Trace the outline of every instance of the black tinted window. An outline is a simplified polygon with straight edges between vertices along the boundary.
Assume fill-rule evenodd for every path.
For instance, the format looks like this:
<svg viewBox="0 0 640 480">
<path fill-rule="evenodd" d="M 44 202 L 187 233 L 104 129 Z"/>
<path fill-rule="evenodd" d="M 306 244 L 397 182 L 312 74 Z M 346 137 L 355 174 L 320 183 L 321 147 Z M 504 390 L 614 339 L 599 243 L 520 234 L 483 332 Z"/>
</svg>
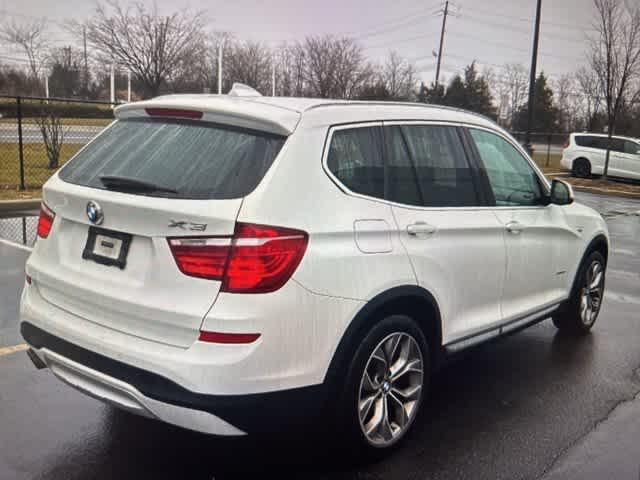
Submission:
<svg viewBox="0 0 640 480">
<path fill-rule="evenodd" d="M 500 206 L 523 206 L 540 204 L 542 199 L 542 190 L 536 173 L 529 163 L 518 151 L 513 145 L 498 135 L 484 130 L 470 129 L 471 134 L 479 151 L 481 159 L 485 167 L 496 200 L 496 204 Z"/>
<path fill-rule="evenodd" d="M 385 127 L 385 136 L 387 144 L 387 198 L 392 201 L 409 205 L 428 206 L 473 206 L 478 204 L 473 180 L 462 145 L 455 128 L 443 126 L 407 125 L 399 126 Z"/>
<path fill-rule="evenodd" d="M 333 133 L 327 159 L 328 168 L 343 184 L 353 192 L 380 198 L 384 198 L 384 169 L 381 150 L 379 127 L 363 127 L 357 128 L 338 130 Z"/>
<path fill-rule="evenodd" d="M 213 199 L 239 198 L 248 194 L 258 185 L 283 145 L 285 138 L 258 132 L 237 129 L 199 122 L 177 121 L 153 119 L 125 119 L 117 122 L 88 145 L 60 171 L 60 178 L 68 182 L 98 188 L 105 188 L 100 180 L 100 176 L 114 176 L 131 178 L 177 191 L 175 198 Z"/>
<path fill-rule="evenodd" d="M 636 155 L 640 153 L 640 144 L 630 141 L 626 140 L 628 141 L 625 141 L 625 148 L 624 152 L 628 154 Z"/>
</svg>

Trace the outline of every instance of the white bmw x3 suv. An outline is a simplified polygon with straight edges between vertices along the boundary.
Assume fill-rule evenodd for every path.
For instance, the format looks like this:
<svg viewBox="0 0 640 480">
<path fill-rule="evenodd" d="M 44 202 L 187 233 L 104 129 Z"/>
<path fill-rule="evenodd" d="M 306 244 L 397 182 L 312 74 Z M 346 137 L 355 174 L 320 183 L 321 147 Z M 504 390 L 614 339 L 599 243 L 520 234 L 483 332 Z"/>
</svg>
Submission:
<svg viewBox="0 0 640 480">
<path fill-rule="evenodd" d="M 116 120 L 45 184 L 36 244 L 26 266 L 26 281 L 21 303 L 21 330 L 36 366 L 49 368 L 57 377 L 85 393 L 130 411 L 204 433 L 238 435 L 308 426 L 310 420 L 325 419 L 354 445 L 366 451 L 381 451 L 398 443 L 410 428 L 427 393 L 430 375 L 450 354 L 552 317 L 559 329 L 579 334 L 590 331 L 602 304 L 609 239 L 605 222 L 595 211 L 574 202 L 569 185 L 556 181 L 551 186 L 516 141 L 491 121 L 469 112 L 429 105 L 247 96 L 175 95 L 117 107 Z"/>
</svg>

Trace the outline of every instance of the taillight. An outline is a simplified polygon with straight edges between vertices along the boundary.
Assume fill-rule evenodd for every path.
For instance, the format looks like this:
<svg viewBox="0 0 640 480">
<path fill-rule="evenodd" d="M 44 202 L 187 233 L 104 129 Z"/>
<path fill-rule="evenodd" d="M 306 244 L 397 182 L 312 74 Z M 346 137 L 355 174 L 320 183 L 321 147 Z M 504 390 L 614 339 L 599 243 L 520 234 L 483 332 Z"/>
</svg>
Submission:
<svg viewBox="0 0 640 480">
<path fill-rule="evenodd" d="M 37 235 L 42 238 L 47 238 L 51 230 L 55 216 L 55 214 L 43 201 L 41 204 L 39 217 L 37 229 Z"/>
<path fill-rule="evenodd" d="M 282 287 L 289 279 L 303 258 L 308 241 L 308 235 L 303 231 L 286 228 L 242 223 L 237 223 L 233 238 L 170 238 L 169 244 L 180 270 L 187 275 L 222 281 L 221 291 L 233 293 L 263 293 L 272 292 Z"/>
<path fill-rule="evenodd" d="M 564 144 L 563 148 L 567 149 L 570 145 L 570 137 L 567 137 L 567 138 Z"/>
<path fill-rule="evenodd" d="M 240 293 L 263 293 L 275 291 L 280 288 L 288 281 L 300 262 L 306 250 L 308 239 L 307 233 L 301 231 L 279 227 L 237 223 L 231 253 L 221 291 Z"/>
<path fill-rule="evenodd" d="M 231 240 L 228 238 L 172 238 L 168 239 L 170 247 L 179 269 L 185 274 L 191 276 L 215 280 L 222 280 L 226 264 L 230 249 Z"/>
</svg>

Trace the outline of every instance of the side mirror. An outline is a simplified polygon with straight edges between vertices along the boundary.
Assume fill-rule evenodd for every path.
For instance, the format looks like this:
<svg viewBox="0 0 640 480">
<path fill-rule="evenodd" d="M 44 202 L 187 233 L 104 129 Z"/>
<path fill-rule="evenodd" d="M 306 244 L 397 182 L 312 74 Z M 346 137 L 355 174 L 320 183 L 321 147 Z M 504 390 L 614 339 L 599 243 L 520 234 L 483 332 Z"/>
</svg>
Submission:
<svg viewBox="0 0 640 480">
<path fill-rule="evenodd" d="M 550 203 L 558 205 L 566 205 L 570 204 L 574 201 L 574 197 L 572 188 L 570 184 L 564 181 L 556 179 L 553 179 L 551 189 L 550 199 Z"/>
</svg>

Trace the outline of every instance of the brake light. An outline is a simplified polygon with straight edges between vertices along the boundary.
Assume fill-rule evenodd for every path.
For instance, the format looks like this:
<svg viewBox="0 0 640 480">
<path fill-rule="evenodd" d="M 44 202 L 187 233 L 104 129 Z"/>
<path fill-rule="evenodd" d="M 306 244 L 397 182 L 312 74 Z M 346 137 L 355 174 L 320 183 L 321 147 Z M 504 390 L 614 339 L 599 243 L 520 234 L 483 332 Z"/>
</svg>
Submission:
<svg viewBox="0 0 640 480">
<path fill-rule="evenodd" d="M 233 238 L 170 238 L 169 244 L 178 266 L 183 273 L 192 276 L 222 281 L 221 291 L 232 293 L 268 293 L 279 289 L 287 282 L 303 258 L 308 242 L 307 232 L 287 228 L 241 223 L 237 223 Z"/>
<path fill-rule="evenodd" d="M 26 281 L 28 285 L 31 285 L 32 283 L 32 277 L 27 274 L 25 274 Z"/>
<path fill-rule="evenodd" d="M 203 238 L 172 238 L 168 239 L 172 253 L 180 270 L 187 275 L 202 278 L 216 280 L 222 280 L 230 248 L 231 240 L 228 238 L 219 238 L 205 237 Z"/>
<path fill-rule="evenodd" d="M 37 228 L 37 235 L 42 238 L 47 238 L 50 232 L 55 217 L 55 213 L 43 202 L 41 204 L 39 218 Z"/>
<path fill-rule="evenodd" d="M 308 237 L 305 232 L 286 228 L 237 223 L 230 257 L 221 291 L 239 293 L 265 293 L 274 291 L 280 288 L 288 281 L 300 262 L 306 250 Z"/>
<path fill-rule="evenodd" d="M 151 116 L 166 117 L 172 117 L 192 119 L 196 120 L 202 118 L 204 112 L 184 109 L 158 108 L 146 108 L 145 110 L 147 114 Z"/>
<path fill-rule="evenodd" d="M 567 137 L 567 141 L 566 139 L 564 146 L 562 147 L 566 149 L 570 146 L 570 137 Z"/>
</svg>

